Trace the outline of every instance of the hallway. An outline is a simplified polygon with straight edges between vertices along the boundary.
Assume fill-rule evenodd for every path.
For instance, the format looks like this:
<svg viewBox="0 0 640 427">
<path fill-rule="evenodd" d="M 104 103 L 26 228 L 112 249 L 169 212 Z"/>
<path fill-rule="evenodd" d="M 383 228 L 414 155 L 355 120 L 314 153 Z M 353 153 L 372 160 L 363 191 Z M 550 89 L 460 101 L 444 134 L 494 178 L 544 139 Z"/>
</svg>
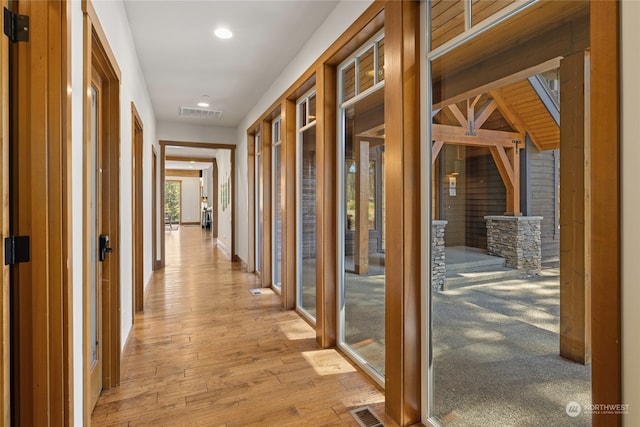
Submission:
<svg viewBox="0 0 640 427">
<path fill-rule="evenodd" d="M 121 386 L 102 393 L 93 414 L 91 423 L 96 426 L 136 426 L 140 425 L 169 426 L 358 426 L 348 411 L 368 404 L 388 427 L 395 424 L 384 417 L 384 394 L 365 376 L 334 350 L 320 350 L 315 343 L 315 331 L 293 311 L 280 311 L 279 298 L 269 289 L 264 289 L 261 295 L 253 295 L 248 291 L 258 286 L 258 277 L 241 271 L 239 265 L 230 263 L 221 251 L 215 248 L 211 235 L 200 228 L 187 226 L 166 233 L 166 268 L 153 273 L 147 292 L 144 314 L 136 314 L 134 329 L 123 352 Z"/>
</svg>

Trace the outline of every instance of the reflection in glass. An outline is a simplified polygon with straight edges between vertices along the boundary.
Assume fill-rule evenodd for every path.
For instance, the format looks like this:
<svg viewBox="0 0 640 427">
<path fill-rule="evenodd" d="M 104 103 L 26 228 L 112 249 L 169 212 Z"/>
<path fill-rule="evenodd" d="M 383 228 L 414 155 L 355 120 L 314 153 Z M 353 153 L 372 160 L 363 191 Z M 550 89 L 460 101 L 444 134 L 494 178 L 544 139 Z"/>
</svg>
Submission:
<svg viewBox="0 0 640 427">
<path fill-rule="evenodd" d="M 298 305 L 315 320 L 316 314 L 316 194 L 316 132 L 315 126 L 305 130 L 301 134 L 300 167 L 299 188 L 300 211 L 299 218 L 301 230 L 300 261 L 300 288 Z"/>
<path fill-rule="evenodd" d="M 358 94 L 363 92 L 374 85 L 374 77 L 376 73 L 374 59 L 374 48 L 373 46 L 369 49 L 358 58 L 359 62 L 359 89 Z"/>
<path fill-rule="evenodd" d="M 354 61 L 342 71 L 342 80 L 343 84 L 342 99 L 343 102 L 350 99 L 354 97 L 356 93 L 356 74 L 355 76 L 356 68 L 355 61 Z"/>
<path fill-rule="evenodd" d="M 434 266 L 430 290 L 429 334 L 431 415 L 443 426 L 513 425 L 590 426 L 592 418 L 584 413 L 571 417 L 566 412 L 567 404 L 573 401 L 585 406 L 591 403 L 590 366 L 570 361 L 560 356 L 561 306 L 570 295 L 560 291 L 560 237 L 557 233 L 556 219 L 561 215 L 557 195 L 560 188 L 558 154 L 560 130 L 543 98 L 525 76 L 489 93 L 477 94 L 469 100 L 441 101 L 431 116 L 433 167 L 431 177 L 432 252 Z M 457 72 L 453 66 L 432 79 L 444 86 L 449 81 L 447 72 Z M 541 126 L 550 131 L 544 135 L 538 133 L 534 142 L 531 137 Z M 585 299 L 576 298 L 569 303 L 584 308 Z M 551 82 L 557 78 L 557 72 L 548 72 L 545 77 Z M 439 87 L 431 93 L 449 93 L 450 88 Z M 522 141 L 511 139 L 515 132 L 523 132 Z M 487 111 L 499 98 L 501 106 Z M 491 134 L 491 138 L 473 138 L 483 133 Z M 577 246 L 570 249 L 578 253 L 585 248 Z M 563 321 L 572 314 L 563 311 Z M 518 117 L 518 125 L 511 120 Z"/>
<path fill-rule="evenodd" d="M 280 120 L 273 122 L 273 136 L 275 145 L 273 147 L 273 179 L 272 183 L 273 187 L 273 249 L 272 253 L 273 261 L 273 286 L 280 288 L 282 281 L 282 183 L 281 179 L 282 165 L 282 148 L 280 136 Z"/>
<path fill-rule="evenodd" d="M 98 360 L 98 336 L 99 332 L 98 315 L 99 311 L 98 296 L 100 285 L 98 275 L 98 264 L 97 255 L 99 249 L 97 239 L 99 220 L 97 209 L 98 179 L 98 152 L 97 148 L 98 140 L 98 107 L 97 92 L 93 85 L 90 90 L 91 100 L 91 128 L 90 181 L 94 186 L 94 191 L 90 191 L 90 214 L 89 218 L 90 224 L 90 248 L 89 261 L 90 293 L 89 297 L 90 301 L 90 366 L 92 369 Z"/>
<path fill-rule="evenodd" d="M 262 237 L 263 233 L 262 204 L 261 189 L 262 191 L 261 164 L 261 147 L 260 136 L 259 134 L 255 136 L 255 150 L 256 154 L 255 161 L 255 220 L 256 224 L 255 239 L 255 272 L 261 272 L 261 266 L 262 258 L 261 260 Z"/>
<path fill-rule="evenodd" d="M 379 90 L 343 109 L 344 130 L 344 170 L 343 179 L 344 209 L 342 213 L 344 220 L 344 233 L 342 240 L 344 251 L 344 271 L 341 286 L 341 343 L 380 378 L 384 377 L 385 365 L 385 253 L 382 221 L 384 186 L 384 136 L 379 131 L 384 125 L 384 90 Z"/>
</svg>

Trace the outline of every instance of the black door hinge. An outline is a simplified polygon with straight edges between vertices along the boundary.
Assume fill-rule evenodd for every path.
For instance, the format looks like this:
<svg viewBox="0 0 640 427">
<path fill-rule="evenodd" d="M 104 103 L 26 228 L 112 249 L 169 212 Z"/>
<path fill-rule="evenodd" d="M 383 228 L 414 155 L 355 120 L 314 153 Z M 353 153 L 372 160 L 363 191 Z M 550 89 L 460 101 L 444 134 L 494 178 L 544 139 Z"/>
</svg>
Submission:
<svg viewBox="0 0 640 427">
<path fill-rule="evenodd" d="M 29 17 L 25 15 L 18 15 L 12 12 L 5 7 L 4 10 L 4 32 L 12 42 L 29 41 Z"/>
<path fill-rule="evenodd" d="M 30 258 L 30 236 L 10 236 L 5 239 L 5 265 L 13 265 L 25 262 L 29 262 Z"/>
</svg>

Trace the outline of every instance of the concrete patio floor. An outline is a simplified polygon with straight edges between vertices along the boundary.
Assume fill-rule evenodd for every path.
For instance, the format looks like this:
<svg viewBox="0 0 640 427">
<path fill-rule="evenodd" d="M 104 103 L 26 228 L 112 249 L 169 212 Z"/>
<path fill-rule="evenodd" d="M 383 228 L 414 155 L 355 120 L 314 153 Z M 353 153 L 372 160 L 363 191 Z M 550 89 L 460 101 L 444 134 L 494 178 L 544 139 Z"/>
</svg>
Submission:
<svg viewBox="0 0 640 427">
<path fill-rule="evenodd" d="M 444 426 L 590 426 L 590 416 L 584 412 L 576 417 L 568 416 L 566 410 L 567 403 L 577 402 L 584 407 L 591 402 L 591 368 L 559 357 L 559 269 L 547 269 L 539 277 L 498 281 L 439 292 L 433 296 L 432 345 L 434 393 L 433 397 L 434 413 Z M 381 276 L 360 277 L 348 274 L 346 294 L 347 341 L 355 344 L 353 349 L 379 371 L 384 372 L 384 281 Z"/>
</svg>

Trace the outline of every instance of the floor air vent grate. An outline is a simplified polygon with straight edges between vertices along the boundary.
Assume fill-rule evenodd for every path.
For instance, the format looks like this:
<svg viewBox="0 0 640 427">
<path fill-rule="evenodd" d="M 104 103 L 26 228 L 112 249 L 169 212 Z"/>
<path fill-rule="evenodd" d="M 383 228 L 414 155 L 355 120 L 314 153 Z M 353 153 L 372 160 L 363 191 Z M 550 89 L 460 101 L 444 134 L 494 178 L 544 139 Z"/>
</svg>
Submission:
<svg viewBox="0 0 640 427">
<path fill-rule="evenodd" d="M 349 411 L 361 427 L 386 427 L 376 416 L 371 410 L 368 406 L 366 407 L 359 408 Z"/>
</svg>

